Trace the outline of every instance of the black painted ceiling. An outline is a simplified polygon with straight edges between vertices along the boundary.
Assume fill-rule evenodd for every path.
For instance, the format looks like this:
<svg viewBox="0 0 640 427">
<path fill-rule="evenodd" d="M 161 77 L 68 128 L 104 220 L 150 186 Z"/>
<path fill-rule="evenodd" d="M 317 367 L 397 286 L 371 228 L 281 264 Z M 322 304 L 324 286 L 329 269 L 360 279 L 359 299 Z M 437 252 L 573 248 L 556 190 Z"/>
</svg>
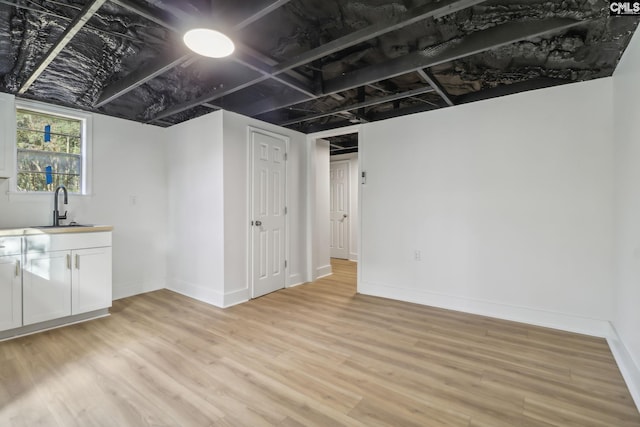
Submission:
<svg viewBox="0 0 640 427">
<path fill-rule="evenodd" d="M 608 17 L 608 0 L 537 1 L 533 0 L 395 0 L 145 0 L 0 0 L 0 91 L 25 97 L 166 127 L 222 108 L 306 132 L 383 119 L 538 88 L 611 76 L 639 20 L 634 17 Z M 208 59 L 189 52 L 180 39 L 186 29 L 204 23 L 227 32 L 236 42 L 237 50 L 229 59 Z"/>
</svg>

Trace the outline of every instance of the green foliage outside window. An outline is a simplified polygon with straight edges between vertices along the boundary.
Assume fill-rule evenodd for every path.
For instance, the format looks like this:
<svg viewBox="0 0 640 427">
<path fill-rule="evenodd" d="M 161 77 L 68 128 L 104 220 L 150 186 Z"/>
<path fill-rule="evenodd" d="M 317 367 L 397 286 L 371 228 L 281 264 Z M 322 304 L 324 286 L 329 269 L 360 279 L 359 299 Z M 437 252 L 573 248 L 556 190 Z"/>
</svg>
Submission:
<svg viewBox="0 0 640 427">
<path fill-rule="evenodd" d="M 82 122 L 81 120 L 18 109 L 17 114 L 17 191 L 34 192 L 53 192 L 57 186 L 63 185 L 72 193 L 81 193 L 82 161 Z M 47 174 L 51 182 L 47 183 Z M 50 173 L 46 170 L 50 166 Z"/>
</svg>

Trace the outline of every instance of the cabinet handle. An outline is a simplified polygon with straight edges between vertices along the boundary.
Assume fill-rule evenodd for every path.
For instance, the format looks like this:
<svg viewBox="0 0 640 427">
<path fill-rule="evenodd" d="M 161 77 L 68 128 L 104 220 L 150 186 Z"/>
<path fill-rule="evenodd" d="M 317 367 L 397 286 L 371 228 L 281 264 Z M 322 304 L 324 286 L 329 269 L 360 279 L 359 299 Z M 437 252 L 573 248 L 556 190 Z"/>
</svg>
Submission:
<svg viewBox="0 0 640 427">
<path fill-rule="evenodd" d="M 71 267 L 71 257 L 68 253 L 66 256 L 67 263 L 67 267 L 70 271 Z"/>
<path fill-rule="evenodd" d="M 21 264 L 19 260 L 17 260 L 16 263 L 15 272 L 15 276 L 18 277 L 19 277 L 20 273 L 20 270 Z"/>
<path fill-rule="evenodd" d="M 80 258 L 79 254 L 76 254 L 75 257 L 75 263 L 76 269 L 80 270 Z"/>
</svg>

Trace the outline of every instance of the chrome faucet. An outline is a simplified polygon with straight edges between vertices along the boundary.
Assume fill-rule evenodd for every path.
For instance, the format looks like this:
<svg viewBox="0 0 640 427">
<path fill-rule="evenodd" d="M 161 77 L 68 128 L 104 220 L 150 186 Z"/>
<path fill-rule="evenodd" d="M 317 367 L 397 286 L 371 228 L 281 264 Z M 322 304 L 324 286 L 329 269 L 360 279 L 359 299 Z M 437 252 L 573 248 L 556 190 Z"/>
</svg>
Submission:
<svg viewBox="0 0 640 427">
<path fill-rule="evenodd" d="M 66 188 L 62 184 L 56 188 L 54 196 L 54 201 L 53 222 L 53 226 L 60 226 L 60 219 L 67 219 L 67 213 L 66 209 L 64 215 L 59 215 L 58 205 L 59 191 L 62 190 L 64 194 L 64 198 L 63 203 L 68 205 L 68 193 Z"/>
</svg>

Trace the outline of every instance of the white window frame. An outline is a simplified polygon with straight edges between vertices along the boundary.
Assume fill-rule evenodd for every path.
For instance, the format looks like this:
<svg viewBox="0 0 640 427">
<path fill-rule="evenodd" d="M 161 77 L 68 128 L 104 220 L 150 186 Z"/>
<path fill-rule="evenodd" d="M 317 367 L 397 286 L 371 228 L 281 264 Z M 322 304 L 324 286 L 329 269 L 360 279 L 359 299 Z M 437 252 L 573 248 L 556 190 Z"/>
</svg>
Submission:
<svg viewBox="0 0 640 427">
<path fill-rule="evenodd" d="M 16 98 L 15 102 L 14 117 L 14 130 L 17 123 L 17 110 L 27 110 L 40 113 L 59 116 L 81 121 L 82 125 L 82 165 L 81 188 L 80 193 L 69 193 L 75 196 L 88 196 L 92 194 L 92 179 L 93 155 L 92 145 L 93 139 L 92 114 L 78 110 L 34 101 L 24 100 Z M 18 172 L 17 155 L 17 138 L 15 130 L 13 133 L 13 173 L 9 191 L 13 195 L 51 195 L 53 192 L 41 191 L 19 191 L 17 188 L 17 176 Z"/>
</svg>

